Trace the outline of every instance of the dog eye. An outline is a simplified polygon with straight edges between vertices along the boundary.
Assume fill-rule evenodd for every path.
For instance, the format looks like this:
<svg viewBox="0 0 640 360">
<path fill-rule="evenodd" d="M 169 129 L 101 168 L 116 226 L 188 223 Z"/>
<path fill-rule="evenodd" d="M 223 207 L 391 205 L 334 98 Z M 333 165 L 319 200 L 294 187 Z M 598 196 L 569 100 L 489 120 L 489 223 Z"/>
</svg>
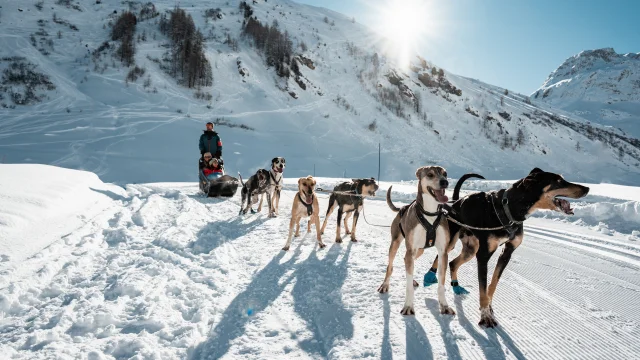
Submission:
<svg viewBox="0 0 640 360">
<path fill-rule="evenodd" d="M 442 176 L 447 177 L 447 173 L 446 172 L 442 174 L 444 175 Z"/>
<path fill-rule="evenodd" d="M 430 172 L 427 176 L 430 178 L 434 177 L 433 176 L 432 172 L 431 174 Z"/>
</svg>

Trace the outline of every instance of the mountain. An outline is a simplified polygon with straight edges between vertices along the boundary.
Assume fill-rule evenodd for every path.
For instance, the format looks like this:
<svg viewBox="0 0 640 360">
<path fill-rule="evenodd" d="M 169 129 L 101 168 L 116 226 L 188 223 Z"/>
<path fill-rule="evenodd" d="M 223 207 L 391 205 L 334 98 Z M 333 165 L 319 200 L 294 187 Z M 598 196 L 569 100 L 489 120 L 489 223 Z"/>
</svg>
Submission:
<svg viewBox="0 0 640 360">
<path fill-rule="evenodd" d="M 494 179 L 518 179 L 536 166 L 564 174 L 575 181 L 639 184 L 640 142 L 633 137 L 554 108 L 541 99 L 534 99 L 472 79 L 456 76 L 416 54 L 409 66 L 397 64 L 385 40 L 350 18 L 329 10 L 285 1 L 275 3 L 257 0 L 239 6 L 236 2 L 195 0 L 184 6 L 178 27 L 168 30 L 177 3 L 166 0 L 151 3 L 61 0 L 31 4 L 12 2 L 3 3 L 0 16 L 0 161 L 11 163 L 39 163 L 91 171 L 107 182 L 195 181 L 198 138 L 206 121 L 214 121 L 222 139 L 225 164 L 230 173 L 241 171 L 245 176 L 268 164 L 275 155 L 287 158 L 286 177 L 308 176 L 377 177 L 378 143 L 381 147 L 381 179 L 386 180 L 411 180 L 417 167 L 426 164 L 444 165 L 454 178 L 465 172 L 477 172 Z M 123 17 L 124 9 L 132 12 L 136 18 Z M 185 51 L 187 44 L 197 51 Z M 191 15 L 193 26 L 184 18 Z"/>
<path fill-rule="evenodd" d="M 567 59 L 559 68 L 552 72 L 544 83 L 532 96 L 536 99 L 572 113 L 594 122 L 619 128 L 635 137 L 640 136 L 640 53 L 617 54 L 613 48 L 582 51 L 578 54 Z"/>
</svg>

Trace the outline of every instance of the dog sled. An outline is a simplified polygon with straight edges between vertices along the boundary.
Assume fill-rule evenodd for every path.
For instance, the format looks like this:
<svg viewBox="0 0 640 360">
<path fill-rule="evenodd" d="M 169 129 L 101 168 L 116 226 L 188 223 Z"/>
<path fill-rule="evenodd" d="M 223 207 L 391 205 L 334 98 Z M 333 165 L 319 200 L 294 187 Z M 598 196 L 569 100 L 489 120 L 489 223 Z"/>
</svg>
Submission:
<svg viewBox="0 0 640 360">
<path fill-rule="evenodd" d="M 224 167 L 223 160 L 219 159 L 220 165 L 222 172 L 222 176 L 214 179 L 208 179 L 204 173 L 202 160 L 199 164 L 199 185 L 200 191 L 208 197 L 233 197 L 235 194 L 239 185 L 239 180 L 226 174 Z"/>
</svg>

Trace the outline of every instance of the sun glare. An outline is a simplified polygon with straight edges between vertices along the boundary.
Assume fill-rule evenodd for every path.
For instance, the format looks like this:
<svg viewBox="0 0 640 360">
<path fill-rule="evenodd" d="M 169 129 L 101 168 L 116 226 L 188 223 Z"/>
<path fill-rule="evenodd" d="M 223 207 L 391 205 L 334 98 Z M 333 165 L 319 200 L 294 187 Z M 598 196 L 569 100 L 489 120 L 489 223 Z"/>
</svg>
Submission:
<svg viewBox="0 0 640 360">
<path fill-rule="evenodd" d="M 429 5 L 433 1 L 427 0 L 386 0 L 384 3 L 376 7 L 378 26 L 377 30 L 380 34 L 388 39 L 387 50 L 389 55 L 393 56 L 400 66 L 408 66 L 411 56 L 418 52 L 421 43 L 425 42 L 427 37 L 434 35 L 435 21 L 434 17 Z"/>
</svg>

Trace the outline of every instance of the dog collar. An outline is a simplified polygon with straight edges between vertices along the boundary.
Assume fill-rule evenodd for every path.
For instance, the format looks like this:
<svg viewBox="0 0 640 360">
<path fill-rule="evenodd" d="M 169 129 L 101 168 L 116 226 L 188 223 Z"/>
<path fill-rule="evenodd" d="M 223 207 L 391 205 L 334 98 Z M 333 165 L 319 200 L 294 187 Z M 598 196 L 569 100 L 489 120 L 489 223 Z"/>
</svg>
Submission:
<svg viewBox="0 0 640 360">
<path fill-rule="evenodd" d="M 508 190 L 504 190 L 501 201 L 503 208 L 504 211 L 510 223 L 520 223 L 514 219 L 510 211 L 507 195 Z"/>
</svg>

